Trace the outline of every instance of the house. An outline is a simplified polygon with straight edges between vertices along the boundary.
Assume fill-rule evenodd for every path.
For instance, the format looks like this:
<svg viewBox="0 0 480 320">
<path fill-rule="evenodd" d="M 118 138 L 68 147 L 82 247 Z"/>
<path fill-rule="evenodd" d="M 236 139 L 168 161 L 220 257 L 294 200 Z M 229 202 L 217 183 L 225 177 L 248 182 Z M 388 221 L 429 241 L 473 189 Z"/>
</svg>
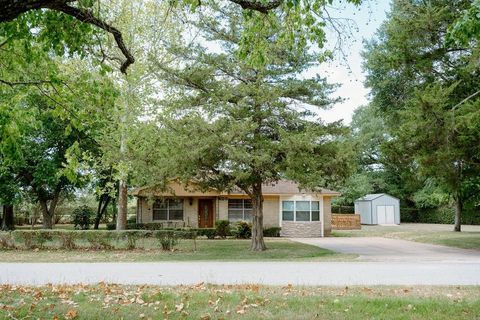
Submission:
<svg viewBox="0 0 480 320">
<path fill-rule="evenodd" d="M 168 191 L 150 187 L 136 189 L 133 193 L 137 198 L 137 223 L 162 223 L 168 226 L 202 228 L 214 228 L 216 220 L 228 220 L 232 222 L 243 220 L 251 220 L 252 206 L 251 201 L 243 191 L 220 192 L 214 189 L 206 191 L 200 191 L 192 185 L 184 185 L 177 183 L 172 183 L 167 187 Z M 287 237 L 319 237 L 331 235 L 331 198 L 339 195 L 338 192 L 325 189 L 317 191 L 302 190 L 296 183 L 284 180 L 273 183 L 263 185 L 264 205 L 264 227 L 281 227 L 281 235 Z"/>
<path fill-rule="evenodd" d="M 399 199 L 387 194 L 382 193 L 378 194 L 369 194 L 356 200 L 355 201 L 355 213 L 360 215 L 361 223 L 364 224 L 372 224 L 389 225 L 400 224 L 400 203 Z"/>
</svg>

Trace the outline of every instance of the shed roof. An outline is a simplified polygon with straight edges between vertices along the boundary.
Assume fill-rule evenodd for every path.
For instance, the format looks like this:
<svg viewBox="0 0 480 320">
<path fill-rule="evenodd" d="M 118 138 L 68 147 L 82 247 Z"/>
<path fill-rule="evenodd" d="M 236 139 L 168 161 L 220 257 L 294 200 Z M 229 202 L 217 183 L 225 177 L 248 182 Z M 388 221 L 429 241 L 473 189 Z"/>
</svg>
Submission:
<svg viewBox="0 0 480 320">
<path fill-rule="evenodd" d="M 376 194 L 368 194 L 363 197 L 357 199 L 354 201 L 371 201 L 376 199 L 382 196 L 387 196 L 398 200 L 398 198 L 392 196 L 385 193 L 378 193 Z"/>
</svg>

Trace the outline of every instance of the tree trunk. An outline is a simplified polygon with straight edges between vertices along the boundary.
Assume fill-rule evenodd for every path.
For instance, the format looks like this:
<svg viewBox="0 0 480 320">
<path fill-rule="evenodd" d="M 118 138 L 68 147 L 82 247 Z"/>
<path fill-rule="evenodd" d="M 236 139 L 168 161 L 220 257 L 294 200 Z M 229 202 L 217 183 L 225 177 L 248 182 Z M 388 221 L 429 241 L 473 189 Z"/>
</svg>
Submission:
<svg viewBox="0 0 480 320">
<path fill-rule="evenodd" d="M 263 234 L 263 200 L 262 187 L 261 183 L 257 183 L 259 184 L 254 185 L 252 195 L 251 193 L 252 207 L 252 223 L 252 234 L 251 251 L 263 251 L 267 249 L 264 241 Z"/>
<path fill-rule="evenodd" d="M 97 212 L 95 219 L 94 228 L 96 230 L 98 230 L 100 222 L 105 213 L 111 198 L 108 194 L 105 194 L 100 197 Z"/>
<path fill-rule="evenodd" d="M 457 196 L 455 200 L 455 221 L 454 231 L 459 232 L 461 232 L 461 217 L 463 206 L 461 197 L 457 195 Z"/>
<path fill-rule="evenodd" d="M 2 221 L 1 226 L 1 230 L 3 231 L 7 231 L 14 230 L 14 209 L 13 205 L 7 204 L 8 205 L 3 205 L 3 213 L 1 221 Z"/>
<path fill-rule="evenodd" d="M 45 229 L 53 229 L 53 218 L 54 216 L 53 214 L 50 209 L 49 211 L 48 205 L 46 200 L 40 200 L 40 204 L 42 213 L 43 227 Z"/>
<path fill-rule="evenodd" d="M 124 180 L 121 180 L 119 184 L 119 189 L 118 210 L 116 222 L 116 230 L 124 230 L 126 229 L 127 219 L 127 205 L 128 201 L 127 188 L 126 184 Z"/>
</svg>

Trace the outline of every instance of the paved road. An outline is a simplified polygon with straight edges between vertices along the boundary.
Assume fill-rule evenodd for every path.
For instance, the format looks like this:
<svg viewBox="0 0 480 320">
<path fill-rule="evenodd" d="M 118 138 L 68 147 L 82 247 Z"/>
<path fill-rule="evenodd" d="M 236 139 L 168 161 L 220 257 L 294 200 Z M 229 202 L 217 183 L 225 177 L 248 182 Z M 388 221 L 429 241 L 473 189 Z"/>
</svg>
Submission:
<svg viewBox="0 0 480 320">
<path fill-rule="evenodd" d="M 333 285 L 337 286 L 354 285 L 480 285 L 480 263 L 475 262 L 317 262 L 167 262 L 163 263 L 0 263 L 0 284 L 39 285 L 50 283 L 58 284 L 65 283 L 80 283 L 93 284 L 101 281 L 124 284 L 178 285 L 183 284 L 194 284 L 202 282 L 217 284 L 238 284 L 255 283 L 267 285 Z"/>
<path fill-rule="evenodd" d="M 346 253 L 358 254 L 361 261 L 407 262 L 416 262 L 420 261 L 427 262 L 475 262 L 480 263 L 480 250 L 471 250 L 455 248 L 438 245 L 427 244 L 404 240 L 383 238 L 381 237 L 327 237 L 329 238 L 301 239 L 290 239 L 292 240 L 314 245 L 332 250 L 337 252 Z M 480 267 L 478 271 L 480 274 Z"/>
</svg>

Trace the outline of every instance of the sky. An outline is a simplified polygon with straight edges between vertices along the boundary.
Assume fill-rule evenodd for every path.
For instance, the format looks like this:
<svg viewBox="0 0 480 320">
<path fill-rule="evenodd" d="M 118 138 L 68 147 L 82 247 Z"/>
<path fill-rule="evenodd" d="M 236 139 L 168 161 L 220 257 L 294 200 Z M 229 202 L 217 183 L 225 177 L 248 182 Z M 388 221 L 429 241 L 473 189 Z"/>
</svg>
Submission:
<svg viewBox="0 0 480 320">
<path fill-rule="evenodd" d="M 317 112 L 322 120 L 329 122 L 343 120 L 345 124 L 349 124 L 354 111 L 357 107 L 368 104 L 368 96 L 369 90 L 362 85 L 365 78 L 362 68 L 362 61 L 361 54 L 363 47 L 363 39 L 368 40 L 374 37 L 376 31 L 386 18 L 386 15 L 390 9 L 390 0 L 370 0 L 358 7 L 350 4 L 343 4 L 345 0 L 342 1 L 336 0 L 332 8 L 327 9 L 332 16 L 339 18 L 345 18 L 350 19 L 355 22 L 357 28 L 352 29 L 352 39 L 342 46 L 344 55 L 336 54 L 333 61 L 323 64 L 318 68 L 312 71 L 327 78 L 330 83 L 337 83 L 341 85 L 333 95 L 342 97 L 345 101 L 337 104 L 330 109 Z M 333 30 L 327 30 L 327 36 L 328 42 L 326 47 L 330 49 L 335 47 L 337 36 Z"/>
</svg>

